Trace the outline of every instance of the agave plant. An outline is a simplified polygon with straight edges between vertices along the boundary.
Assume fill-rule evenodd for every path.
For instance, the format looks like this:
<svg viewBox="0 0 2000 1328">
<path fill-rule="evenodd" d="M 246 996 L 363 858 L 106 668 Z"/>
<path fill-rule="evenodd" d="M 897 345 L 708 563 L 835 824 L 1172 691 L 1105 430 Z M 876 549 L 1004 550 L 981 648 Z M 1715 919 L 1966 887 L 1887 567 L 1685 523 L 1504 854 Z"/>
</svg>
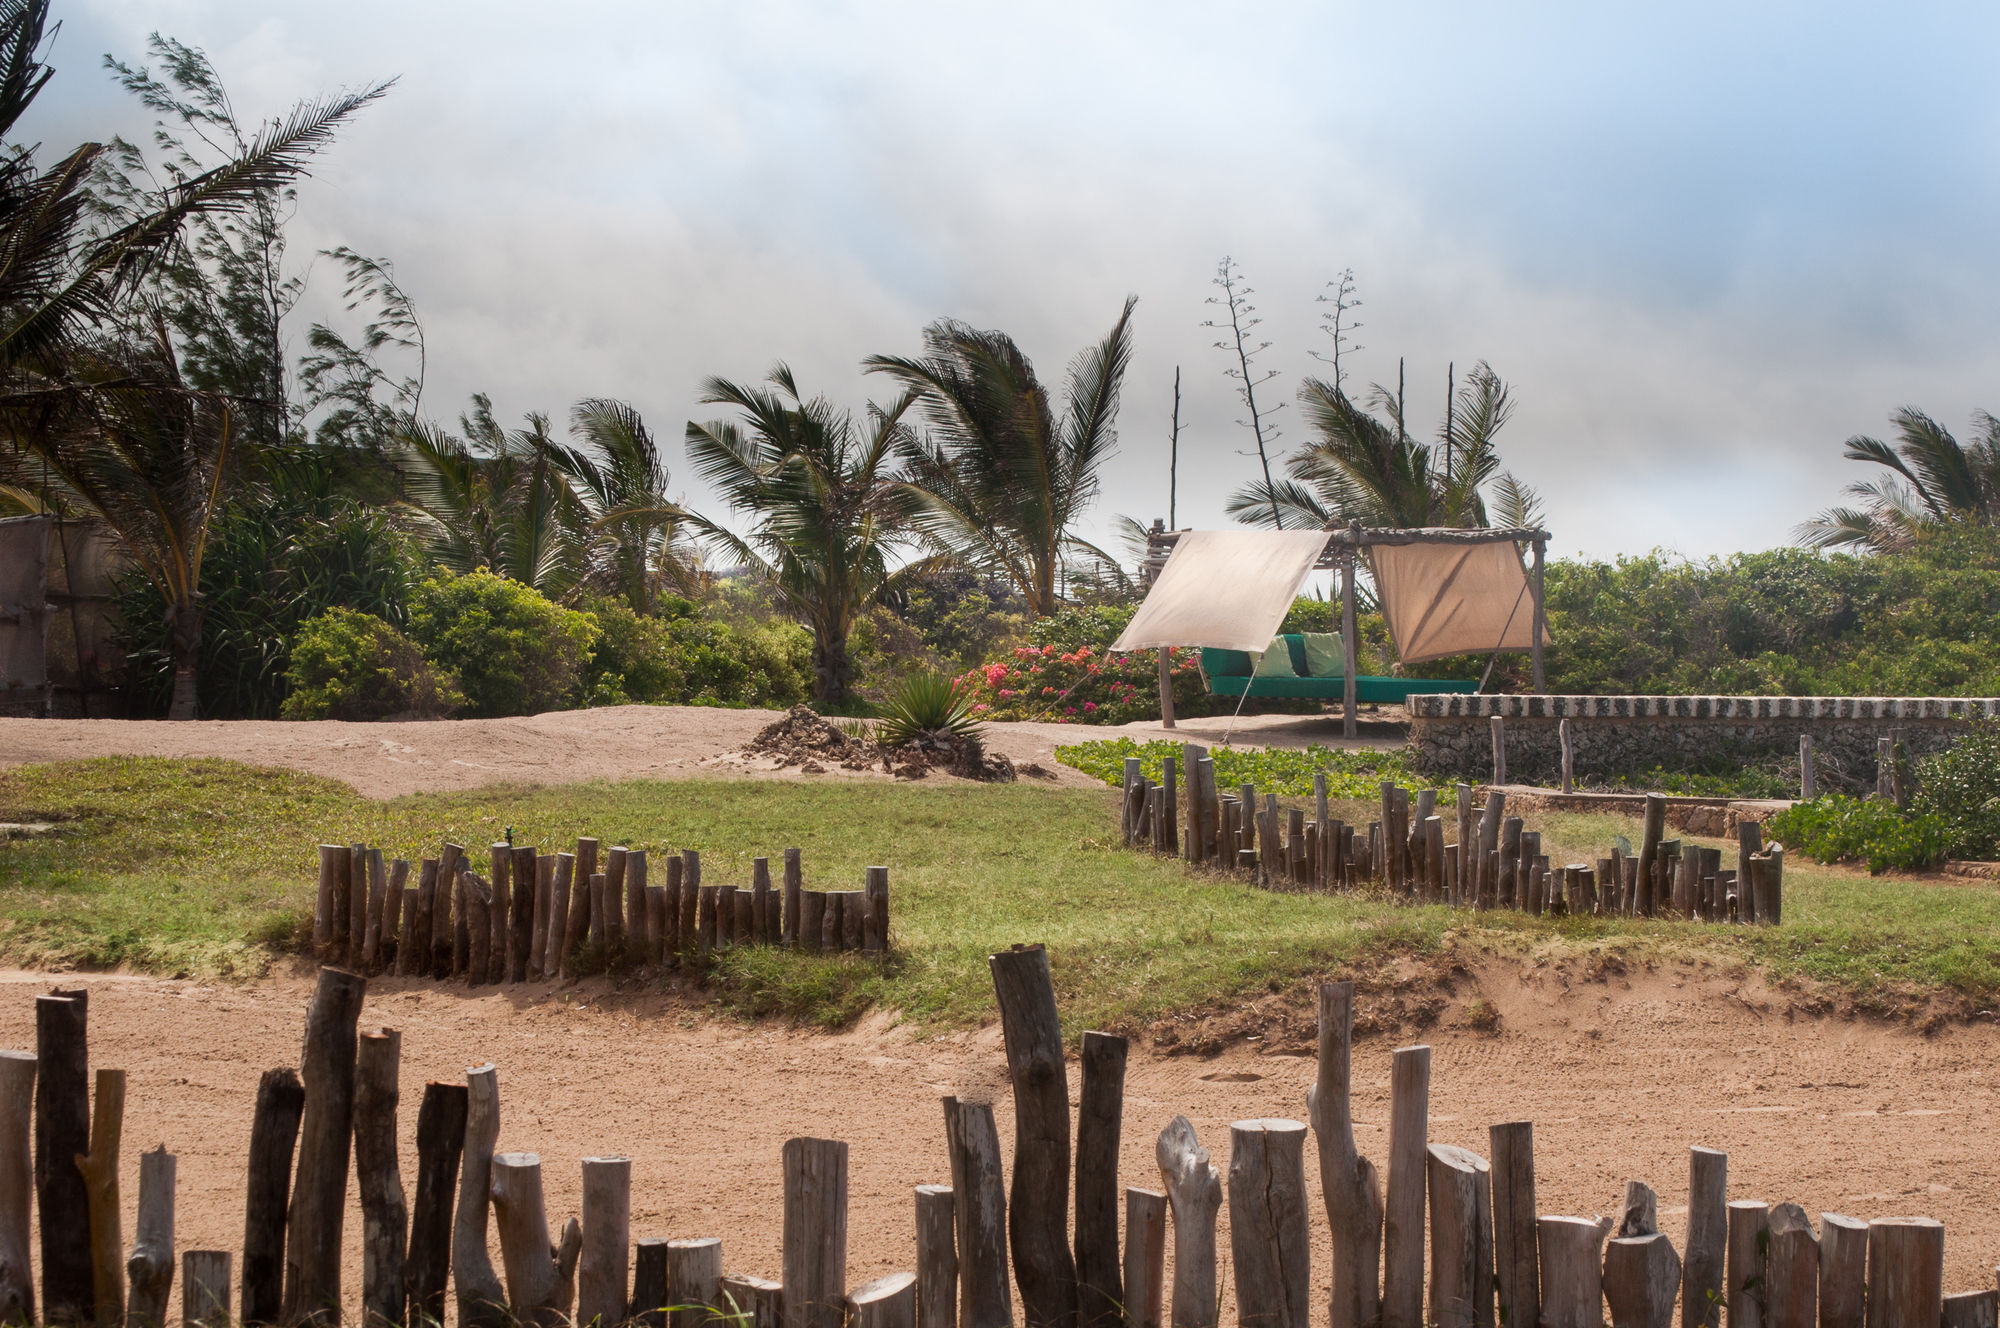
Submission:
<svg viewBox="0 0 2000 1328">
<path fill-rule="evenodd" d="M 955 676 L 934 669 L 910 673 L 891 687 L 875 727 L 875 736 L 884 746 L 895 747 L 922 740 L 978 742 L 984 727 L 972 718 L 973 695 Z"/>
</svg>

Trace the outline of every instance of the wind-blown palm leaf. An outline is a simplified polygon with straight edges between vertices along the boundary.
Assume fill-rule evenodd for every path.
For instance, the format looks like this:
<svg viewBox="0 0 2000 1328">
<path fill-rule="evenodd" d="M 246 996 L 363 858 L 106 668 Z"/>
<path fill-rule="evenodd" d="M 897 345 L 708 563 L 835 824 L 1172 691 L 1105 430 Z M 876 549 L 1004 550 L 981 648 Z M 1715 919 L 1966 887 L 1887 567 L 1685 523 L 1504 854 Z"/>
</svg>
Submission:
<svg viewBox="0 0 2000 1328">
<path fill-rule="evenodd" d="M 1990 525 L 2000 520 L 2000 422 L 1981 410 L 1972 419 L 1981 436 L 1967 446 L 1931 417 L 1914 407 L 1902 407 L 1891 415 L 1899 441 L 1894 445 L 1864 434 L 1850 437 L 1843 447 L 1844 458 L 1881 466 L 1905 481 L 1861 482 L 1849 486 L 1847 492 L 1865 500 L 1863 507 L 1835 507 L 1796 528 L 1795 536 L 1809 546 L 1824 548 L 1853 547 L 1889 553 L 1908 548 L 1925 525 L 1964 519 Z"/>
<path fill-rule="evenodd" d="M 686 511 L 667 495 L 668 471 L 639 412 L 625 401 L 591 397 L 572 409 L 571 433 L 580 443 L 575 450 L 577 490 L 590 519 L 592 575 L 624 597 L 635 612 L 647 613 L 658 582 L 692 590 L 699 578 L 699 553 L 687 536 Z"/>
</svg>

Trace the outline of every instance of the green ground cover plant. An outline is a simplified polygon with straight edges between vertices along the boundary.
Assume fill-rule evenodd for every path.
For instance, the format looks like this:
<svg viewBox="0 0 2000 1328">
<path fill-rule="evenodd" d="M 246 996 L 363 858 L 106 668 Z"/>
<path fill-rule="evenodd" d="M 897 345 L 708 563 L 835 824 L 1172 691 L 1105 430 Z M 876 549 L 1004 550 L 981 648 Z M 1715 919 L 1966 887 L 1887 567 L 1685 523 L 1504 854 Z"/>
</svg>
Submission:
<svg viewBox="0 0 2000 1328">
<path fill-rule="evenodd" d="M 517 843 L 558 844 L 584 833 L 650 850 L 700 848 L 708 879 L 748 881 L 751 856 L 801 847 L 809 885 L 852 888 L 872 862 L 891 864 L 896 955 L 888 964 L 751 949 L 725 955 L 712 990 L 721 1010 L 835 1026 L 874 1006 L 895 1010 L 924 1028 L 970 1026 L 991 1014 L 986 954 L 1013 941 L 1047 941 L 1068 1027 L 1136 1028 L 1171 1013 L 1215 1008 L 1321 974 L 1471 945 L 1553 957 L 1617 953 L 1632 961 L 1671 956 L 1822 980 L 1861 998 L 1907 990 L 1987 1003 L 2000 995 L 2000 894 L 1788 862 L 1784 926 L 1761 930 L 1622 919 L 1547 919 L 1396 905 L 1371 892 L 1332 896 L 1278 894 L 1115 846 L 1115 799 L 1108 791 L 999 786 L 730 781 L 652 782 L 490 789 L 367 801 L 335 781 L 226 762 L 134 758 L 67 763 L 0 771 L 0 820 L 56 819 L 58 835 L 0 844 L 0 961 L 51 968 L 128 966 L 142 972 L 248 976 L 289 961 L 309 923 L 318 841 L 365 841 L 411 858 L 447 839 L 478 846 L 513 832 Z M 1631 818 L 1554 814 L 1537 822 L 1552 858 L 1578 860 L 1639 829 Z M 1366 820 L 1368 802 L 1339 802 L 1335 815 Z"/>
<path fill-rule="evenodd" d="M 1365 801 L 1378 797 L 1381 783 L 1388 779 L 1411 790 L 1436 786 L 1440 805 L 1455 805 L 1457 795 L 1452 787 L 1433 785 L 1415 772 L 1401 749 L 1332 749 L 1316 745 L 1301 749 L 1238 749 L 1224 745 L 1211 748 L 1218 788 L 1228 791 L 1248 782 L 1262 792 L 1298 799 L 1313 796 L 1315 774 L 1325 773 L 1330 797 Z M 1128 737 L 1057 746 L 1057 760 L 1116 787 L 1122 783 L 1125 759 L 1138 757 L 1143 774 L 1157 783 L 1162 777 L 1165 758 L 1181 759 L 1182 745 L 1164 739 L 1142 743 Z"/>
<path fill-rule="evenodd" d="M 1945 856 L 1951 844 L 1951 830 L 1943 818 L 1929 814 L 1906 814 L 1890 803 L 1830 794 L 1794 805 L 1770 821 L 1771 836 L 1822 862 L 1863 861 L 1873 874 L 1892 868 L 1919 870 L 1936 866 Z"/>
</svg>

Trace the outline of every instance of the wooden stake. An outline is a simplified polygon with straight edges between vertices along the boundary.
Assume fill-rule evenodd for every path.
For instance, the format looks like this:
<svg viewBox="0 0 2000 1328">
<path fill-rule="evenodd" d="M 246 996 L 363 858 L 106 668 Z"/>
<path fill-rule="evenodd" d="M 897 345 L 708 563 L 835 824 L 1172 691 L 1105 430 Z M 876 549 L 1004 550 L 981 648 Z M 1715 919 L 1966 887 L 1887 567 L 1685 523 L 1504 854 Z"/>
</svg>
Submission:
<svg viewBox="0 0 2000 1328">
<path fill-rule="evenodd" d="M 231 1257 L 229 1251 L 191 1250 L 182 1255 L 182 1323 L 188 1328 L 229 1328 L 228 1308 L 230 1299 Z"/>
<path fill-rule="evenodd" d="M 1768 1209 L 1761 1200 L 1737 1200 L 1728 1203 L 1728 1231 L 1725 1299 L 1729 1328 L 1764 1328 L 1765 1249 L 1768 1238 Z"/>
<path fill-rule="evenodd" d="M 915 1216 L 917 1285 L 916 1316 L 917 1328 L 956 1328 L 957 1310 L 959 1267 L 955 1236 L 956 1218 L 952 1187 L 944 1185 L 920 1185 L 915 1188 Z"/>
<path fill-rule="evenodd" d="M 648 879 L 648 858 L 644 849 L 628 849 L 625 864 L 626 932 L 626 950 L 629 963 L 643 963 L 648 961 L 654 944 L 647 901 Z M 768 861 L 759 859 L 764 865 L 761 871 L 763 883 L 767 893 L 769 885 Z"/>
<path fill-rule="evenodd" d="M 491 966 L 493 938 L 492 917 L 496 908 L 492 886 L 474 873 L 461 872 L 459 897 L 463 902 L 467 924 L 468 946 L 466 973 L 469 985 L 482 985 L 488 981 Z"/>
<path fill-rule="evenodd" d="M 1818 1320 L 1818 1285 L 1821 1265 L 1819 1242 L 1803 1209 L 1792 1203 L 1780 1203 L 1772 1208 L 1769 1219 L 1769 1242 L 1767 1252 L 1766 1302 L 1768 1328 L 1816 1328 Z"/>
<path fill-rule="evenodd" d="M 126 1079 L 124 1070 L 100 1069 L 95 1074 L 95 1097 L 89 1153 L 74 1154 L 74 1164 L 83 1176 L 87 1198 L 96 1322 L 102 1328 L 116 1328 L 123 1323 L 125 1308 L 124 1253 L 119 1188 L 119 1167 Z"/>
<path fill-rule="evenodd" d="M 1812 801 L 1816 796 L 1816 772 L 1814 763 L 1812 734 L 1803 732 L 1799 738 L 1799 746 L 1801 777 L 1801 800 Z"/>
<path fill-rule="evenodd" d="M 404 933 L 401 925 L 406 916 L 410 864 L 407 860 L 397 859 L 390 864 L 382 917 L 381 964 L 384 971 L 390 971 L 391 955 L 401 956 Z"/>
<path fill-rule="evenodd" d="M 718 921 L 718 886 L 698 886 L 699 910 L 697 941 L 698 953 L 704 961 L 718 946 L 720 935 Z"/>
<path fill-rule="evenodd" d="M 555 1328 L 554 1304 L 558 1294 L 558 1279 L 548 1227 L 539 1155 L 531 1153 L 512 1152 L 495 1154 L 491 1161 L 490 1192 L 508 1289 L 508 1313 L 515 1324 Z M 604 1323 L 579 1321 L 579 1328 L 604 1328 Z M 619 1308 L 613 1318 L 623 1318 L 622 1287 Z"/>
<path fill-rule="evenodd" d="M 136 1238 L 125 1267 L 130 1283 L 128 1328 L 164 1328 L 174 1271 L 176 1158 L 161 1145 L 153 1151 L 141 1153 Z"/>
<path fill-rule="evenodd" d="M 1547 1216 L 1539 1218 L 1537 1236 L 1540 1256 L 1541 1328 L 1601 1328 L 1604 1319 L 1600 1252 L 1609 1223 L 1568 1216 Z"/>
<path fill-rule="evenodd" d="M 1077 1271 L 1068 1236 L 1071 1141 L 1066 1068 L 1061 1031 L 1046 949 L 1037 943 L 989 955 L 1014 1098 L 1016 1131 L 1015 1164 L 1009 1207 L 1010 1250 L 1027 1328 L 1070 1328 L 1078 1312 Z"/>
<path fill-rule="evenodd" d="M 754 899 L 750 890 L 740 888 L 735 892 L 734 905 L 734 915 L 735 927 L 733 935 L 733 943 L 740 946 L 755 944 L 758 939 L 754 914 Z"/>
<path fill-rule="evenodd" d="M 359 974 L 332 967 L 320 969 L 307 1020 L 301 1068 L 304 1097 L 298 1158 L 288 1222 L 283 1317 L 290 1324 L 337 1325 L 341 1300 L 341 1250 L 353 1124 L 358 1021 L 367 984 Z"/>
<path fill-rule="evenodd" d="M 1819 1315 L 1822 1328 L 1863 1328 L 1865 1320 L 1865 1286 L 1867 1275 L 1868 1223 L 1840 1214 L 1823 1212 L 1821 1235 L 1821 1277 L 1819 1291 Z"/>
<path fill-rule="evenodd" d="M 30 1051 L 0 1051 L 0 1325 L 32 1325 L 35 1321 L 31 1252 L 30 1205 L 34 1179 L 29 1142 L 32 1134 L 36 1057 Z"/>
<path fill-rule="evenodd" d="M 721 1308 L 722 1253 L 720 1240 L 716 1238 L 670 1240 L 668 1248 L 668 1298 L 672 1309 L 669 1318 L 670 1328 L 711 1328 L 715 1310 Z"/>
<path fill-rule="evenodd" d="M 1310 1320 L 1309 1234 L 1303 1161 L 1306 1125 L 1283 1119 L 1255 1119 L 1232 1123 L 1228 1194 L 1236 1303 L 1240 1322 L 1275 1328 L 1307 1328 Z"/>
<path fill-rule="evenodd" d="M 461 1328 L 504 1328 L 509 1314 L 504 1292 L 492 1265 L 488 1243 L 488 1218 L 494 1148 L 499 1132 L 499 1101 L 496 1069 L 491 1063 L 466 1070 L 467 1106 L 459 1191 L 453 1226 L 451 1268 Z"/>
<path fill-rule="evenodd" d="M 407 1294 L 405 1271 L 408 1214 L 397 1149 L 400 1035 L 396 1030 L 382 1029 L 359 1037 L 354 1100 L 355 1165 L 362 1212 L 363 1328 L 403 1324 Z"/>
<path fill-rule="evenodd" d="M 864 947 L 874 953 L 886 954 L 890 948 L 889 869 L 885 866 L 868 866 L 865 876 L 866 919 L 868 924 Z"/>
<path fill-rule="evenodd" d="M 734 1315 L 743 1328 L 781 1328 L 783 1313 L 783 1288 L 779 1282 L 752 1275 L 724 1275 L 720 1281 L 721 1317 Z"/>
<path fill-rule="evenodd" d="M 652 1328 L 664 1328 L 668 1317 L 667 1308 L 671 1303 L 668 1287 L 669 1241 L 664 1238 L 640 1238 L 636 1243 L 632 1297 L 629 1313 L 632 1320 Z"/>
<path fill-rule="evenodd" d="M 240 1320 L 245 1326 L 277 1323 L 282 1316 L 285 1251 L 293 1158 L 306 1094 L 296 1071 L 287 1067 L 265 1071 L 259 1080 L 250 1138 L 243 1246 L 243 1269 Z"/>
<path fill-rule="evenodd" d="M 606 966 L 615 966 L 622 962 L 626 940 L 625 910 L 626 880 L 629 850 L 621 846 L 611 848 L 607 855 L 603 904 L 605 916 L 603 953 Z M 594 895 L 593 908 L 599 903 Z"/>
<path fill-rule="evenodd" d="M 367 845 L 354 843 L 350 848 L 346 931 L 342 953 L 342 962 L 358 971 L 362 969 L 362 954 L 365 937 L 369 883 L 367 867 Z"/>
<path fill-rule="evenodd" d="M 1746 818 L 1738 821 L 1738 847 L 1737 874 L 1740 921 L 1753 924 L 1758 920 L 1756 912 L 1754 859 L 1762 850 L 1762 828 L 1759 823 Z"/>
<path fill-rule="evenodd" d="M 364 974 L 376 971 L 382 936 L 388 889 L 386 867 L 380 849 L 370 848 L 365 853 L 366 884 L 364 923 L 360 949 L 360 965 Z"/>
<path fill-rule="evenodd" d="M 1612 1328 L 1670 1328 L 1682 1270 L 1681 1262 L 1667 1236 L 1656 1231 L 1611 1240 L 1605 1252 L 1602 1280 L 1604 1297 L 1610 1308 Z"/>
<path fill-rule="evenodd" d="M 1126 1189 L 1126 1243 L 1123 1278 L 1126 1290 L 1125 1321 L 1128 1328 L 1164 1328 L 1165 1318 L 1163 1279 L 1168 1196 L 1161 1192 L 1137 1188 Z"/>
<path fill-rule="evenodd" d="M 527 981 L 535 931 L 537 892 L 546 888 L 541 877 L 541 857 L 531 845 L 514 848 L 511 876 L 510 912 L 502 932 L 505 939 L 505 978 L 509 984 Z"/>
<path fill-rule="evenodd" d="M 753 939 L 760 944 L 768 940 L 771 928 L 769 920 L 773 898 L 768 857 L 753 858 L 751 895 L 752 899 Z"/>
<path fill-rule="evenodd" d="M 462 975 L 472 979 L 483 980 L 483 976 L 474 974 L 470 968 L 472 952 L 471 945 L 471 920 L 466 905 L 466 895 L 469 888 L 469 862 L 461 849 L 451 871 L 453 911 L 453 927 L 451 941 L 451 963 L 447 975 Z M 448 850 L 457 846 L 447 845 Z M 490 930 L 488 940 L 490 954 Z"/>
<path fill-rule="evenodd" d="M 803 889 L 801 855 L 797 847 L 785 849 L 784 869 L 783 937 L 785 944 L 796 947 L 800 945 Z"/>
<path fill-rule="evenodd" d="M 324 960 L 332 958 L 337 909 L 345 902 L 349 854 L 348 846 L 344 844 L 322 844 L 318 846 L 319 864 L 313 937 L 315 952 Z"/>
<path fill-rule="evenodd" d="M 663 886 L 648 886 L 646 893 L 646 905 L 648 940 L 648 961 L 656 965 L 665 963 L 670 953 L 668 924 L 670 913 L 666 892 Z"/>
<path fill-rule="evenodd" d="M 943 1098 L 947 1146 L 951 1161 L 959 1268 L 959 1328 L 1010 1328 L 1011 1312 L 1006 1243 L 1006 1203 L 1000 1152 L 991 1102 L 953 1097 Z"/>
<path fill-rule="evenodd" d="M 1465 1149 L 1448 1145 L 1430 1145 L 1427 1149 L 1427 1185 L 1430 1214 L 1431 1250 L 1429 1294 L 1432 1324 L 1440 1328 L 1495 1328 L 1493 1211 L 1490 1167 L 1485 1159 Z"/>
<path fill-rule="evenodd" d="M 609 910 L 609 901 L 613 895 L 606 874 L 594 873 L 588 877 L 588 894 L 590 913 L 588 932 L 588 953 L 587 964 L 590 972 L 600 972 L 609 965 L 612 955 Z"/>
<path fill-rule="evenodd" d="M 417 1177 L 405 1269 L 408 1298 L 406 1323 L 416 1328 L 445 1323 L 445 1291 L 451 1251 L 454 1188 L 458 1182 L 468 1114 L 468 1087 L 464 1084 L 427 1082 L 416 1119 Z"/>
<path fill-rule="evenodd" d="M 1516 1121 L 1489 1127 L 1496 1290 L 1498 1301 L 1497 1322 L 1509 1325 L 1537 1325 L 1541 1313 L 1532 1121 Z"/>
<path fill-rule="evenodd" d="M 787 1140 L 783 1148 L 784 1195 L 783 1222 L 783 1285 L 785 1289 L 785 1328 L 842 1328 L 847 1261 L 848 1147 L 844 1142 L 800 1137 Z"/>
<path fill-rule="evenodd" d="M 853 1328 L 915 1328 L 916 1317 L 915 1275 L 904 1272 L 890 1274 L 870 1281 L 852 1292 L 846 1299 Z"/>
<path fill-rule="evenodd" d="M 1505 794 L 1496 789 L 1489 792 L 1478 830 L 1478 860 L 1476 866 L 1476 909 L 1487 909 L 1493 907 L 1497 892 L 1497 875 L 1492 869 L 1493 859 L 1498 850 L 1500 833 L 1504 819 Z M 1389 1324 L 1386 1328 L 1402 1328 L 1397 1324 Z"/>
<path fill-rule="evenodd" d="M 699 851 L 684 848 L 682 854 L 680 937 L 683 950 L 693 951 L 701 944 L 698 932 L 697 908 L 701 876 L 701 864 Z"/>
<path fill-rule="evenodd" d="M 564 977 L 576 977 L 582 972 L 585 960 L 584 948 L 589 937 L 591 922 L 591 882 L 595 872 L 596 840 L 579 839 L 577 853 L 572 856 L 572 882 L 567 915 L 564 921 L 559 956 Z M 587 844 L 589 862 L 584 861 Z M 558 871 L 562 867 L 559 854 Z"/>
<path fill-rule="evenodd" d="M 1559 720 L 1559 738 L 1561 758 L 1561 792 L 1566 795 L 1573 793 L 1573 757 L 1571 723 L 1567 717 Z"/>
<path fill-rule="evenodd" d="M 625 1321 L 630 1223 L 631 1161 L 623 1156 L 582 1158 L 582 1247 L 579 1271 L 576 1328 L 612 1328 Z"/>
<path fill-rule="evenodd" d="M 465 860 L 463 847 L 447 841 L 441 848 L 433 922 L 433 960 L 435 977 L 444 978 L 462 971 L 469 954 L 469 942 L 462 910 L 463 900 L 458 895 L 460 869 Z"/>
<path fill-rule="evenodd" d="M 556 1296 L 553 1312 L 558 1324 L 572 1320 L 576 1293 L 576 1279 L 582 1244 L 581 1224 L 577 1218 L 571 1217 L 564 1224 L 554 1250 L 554 1260 L 557 1282 Z"/>
<path fill-rule="evenodd" d="M 1942 1296 L 1942 1328 L 2000 1328 L 2000 1291 L 1990 1290 L 1958 1293 Z"/>
<path fill-rule="evenodd" d="M 1506 747 L 1503 717 L 1494 714 L 1490 719 L 1493 779 L 1494 786 L 1504 786 L 1507 782 Z"/>
<path fill-rule="evenodd" d="M 1159 1137 L 1156 1153 L 1173 1218 L 1174 1248 L 1174 1276 L 1171 1311 L 1173 1328 L 1215 1328 L 1218 1318 L 1216 1251 L 1216 1220 L 1222 1197 L 1221 1178 L 1186 1117 L 1177 1115 Z"/>
<path fill-rule="evenodd" d="M 1383 1328 L 1423 1328 L 1426 1161 L 1430 1049 L 1427 1045 L 1399 1048 L 1393 1053 L 1384 1234 Z"/>
<path fill-rule="evenodd" d="M 544 976 L 544 965 L 548 949 L 549 919 L 554 906 L 554 881 L 556 856 L 552 854 L 537 857 L 527 976 L 529 980 L 540 981 Z"/>
<path fill-rule="evenodd" d="M 90 1125 L 87 1066 L 87 992 L 54 992 L 36 998 L 37 1066 L 34 1114 L 36 1205 L 38 1211 L 45 1323 L 91 1324 L 95 1318 L 89 1203 L 85 1181 L 72 1159 L 88 1150 Z"/>
<path fill-rule="evenodd" d="M 1920 1217 L 1879 1218 L 1869 1223 L 1866 1328 L 1926 1328 L 1942 1321 L 1942 1274 L 1944 1227 L 1934 1220 Z"/>
<path fill-rule="evenodd" d="M 1074 1248 L 1078 1303 L 1083 1328 L 1119 1328 L 1125 1297 L 1119 1247 L 1118 1206 L 1118 1165 L 1128 1044 L 1126 1038 L 1088 1030 L 1083 1035 L 1080 1062 L 1082 1084 L 1078 1120 L 1075 1192 L 1076 1231 Z"/>
<path fill-rule="evenodd" d="M 1379 1271 L 1383 1207 L 1376 1167 L 1356 1150 L 1351 1109 L 1351 1045 L 1353 982 L 1322 983 L 1318 989 L 1318 1053 L 1316 1082 L 1308 1095 L 1309 1115 L 1317 1141 L 1321 1187 L 1334 1242 L 1329 1318 L 1331 1328 L 1374 1328 L 1380 1313 Z"/>
<path fill-rule="evenodd" d="M 554 980 L 568 972 L 567 934 L 569 915 L 574 906 L 572 900 L 575 861 L 572 853 L 560 852 L 555 855 L 555 869 L 546 935 L 543 947 L 543 977 Z"/>
<path fill-rule="evenodd" d="M 412 976 L 429 971 L 429 926 L 435 891 L 437 865 L 435 859 L 423 859 L 420 866 L 418 887 L 406 892 L 403 899 L 403 920 L 396 953 L 396 975 Z"/>
<path fill-rule="evenodd" d="M 809 953 L 821 952 L 827 896 L 825 891 L 801 891 L 799 947 Z"/>
</svg>

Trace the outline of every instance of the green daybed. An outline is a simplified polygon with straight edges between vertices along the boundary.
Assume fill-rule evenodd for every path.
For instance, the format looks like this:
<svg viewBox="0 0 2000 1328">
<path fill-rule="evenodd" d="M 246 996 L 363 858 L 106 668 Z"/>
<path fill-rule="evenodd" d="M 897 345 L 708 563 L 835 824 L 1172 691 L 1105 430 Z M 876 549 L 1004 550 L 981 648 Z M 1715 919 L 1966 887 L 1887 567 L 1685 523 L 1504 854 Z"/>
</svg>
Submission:
<svg viewBox="0 0 2000 1328">
<path fill-rule="evenodd" d="M 1341 701 L 1345 697 L 1343 676 L 1308 676 L 1303 635 L 1283 634 L 1296 677 L 1253 675 L 1254 661 L 1248 652 L 1202 647 L 1199 663 L 1211 695 L 1242 696 L 1247 685 L 1250 697 Z M 1401 703 L 1412 694 L 1473 693 L 1479 688 L 1476 681 L 1380 676 L 1356 676 L 1356 702 Z"/>
</svg>

